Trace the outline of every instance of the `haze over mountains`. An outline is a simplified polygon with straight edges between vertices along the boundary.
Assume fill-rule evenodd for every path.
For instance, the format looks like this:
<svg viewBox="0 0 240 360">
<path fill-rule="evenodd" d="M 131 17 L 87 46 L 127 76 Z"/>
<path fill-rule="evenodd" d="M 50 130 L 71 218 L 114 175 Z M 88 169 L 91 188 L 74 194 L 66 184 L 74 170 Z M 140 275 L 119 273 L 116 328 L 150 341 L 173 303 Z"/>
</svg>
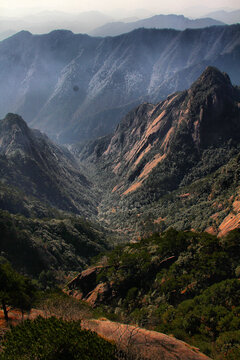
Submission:
<svg viewBox="0 0 240 360">
<path fill-rule="evenodd" d="M 207 16 L 213 18 L 213 19 L 221 21 L 227 24 L 231 24 L 238 23 L 240 22 L 240 10 L 229 11 L 219 10 L 217 11 L 211 12 L 207 14 Z"/>
<path fill-rule="evenodd" d="M 70 143 L 87 140 L 112 132 L 124 114 L 138 104 L 145 101 L 156 102 L 174 92 L 188 88 L 208 65 L 213 65 L 228 73 L 234 84 L 240 84 L 239 65 L 240 25 L 233 25 L 181 31 L 167 30 L 139 29 L 127 34 L 111 38 L 96 38 L 85 35 L 75 35 L 69 31 L 55 31 L 45 35 L 33 35 L 27 32 L 21 32 L 0 43 L 0 116 L 4 117 L 8 112 L 18 113 L 32 126 L 44 131 L 51 137 L 63 143 Z"/>
<path fill-rule="evenodd" d="M 132 22 L 116 22 L 108 23 L 90 32 L 91 35 L 96 36 L 115 36 L 132 31 L 132 30 L 140 28 L 155 28 L 157 29 L 170 28 L 178 30 L 184 30 L 188 28 L 202 28 L 210 26 L 219 25 L 224 25 L 224 22 L 213 19 L 212 18 L 192 19 L 187 18 L 182 15 L 176 15 L 173 14 L 169 15 L 156 15 L 152 17 Z"/>
<path fill-rule="evenodd" d="M 37 13 L 16 17 L 6 17 L 0 16 L 1 23 L 0 24 L 0 33 L 4 31 L 14 30 L 16 32 L 23 30 L 27 30 L 32 32 L 36 34 L 40 34 L 45 33 L 58 29 L 65 29 L 70 30 L 76 33 L 87 33 L 92 30 L 99 26 L 104 25 L 106 22 L 113 21 L 113 17 L 102 13 L 98 11 L 90 11 L 74 14 L 58 11 L 42 11 Z"/>
<path fill-rule="evenodd" d="M 179 30 L 183 30 L 187 28 L 200 28 L 213 25 L 240 23 L 240 10 L 227 11 L 221 10 L 210 12 L 203 15 L 201 11 L 195 12 L 184 16 L 179 13 L 176 15 L 172 13 L 167 14 L 159 12 L 154 12 L 144 9 L 136 9 L 131 11 L 126 9 L 118 9 L 106 12 L 98 11 L 70 12 L 47 10 L 36 10 L 32 9 L 22 14 L 20 10 L 13 16 L 14 12 L 7 11 L 0 8 L 0 40 L 6 38 L 14 33 L 24 30 L 30 31 L 34 34 L 43 34 L 58 29 L 63 29 L 70 30 L 75 33 L 85 33 L 96 36 L 113 36 L 128 32 L 134 29 L 142 27 L 149 28 L 173 28 Z"/>
</svg>

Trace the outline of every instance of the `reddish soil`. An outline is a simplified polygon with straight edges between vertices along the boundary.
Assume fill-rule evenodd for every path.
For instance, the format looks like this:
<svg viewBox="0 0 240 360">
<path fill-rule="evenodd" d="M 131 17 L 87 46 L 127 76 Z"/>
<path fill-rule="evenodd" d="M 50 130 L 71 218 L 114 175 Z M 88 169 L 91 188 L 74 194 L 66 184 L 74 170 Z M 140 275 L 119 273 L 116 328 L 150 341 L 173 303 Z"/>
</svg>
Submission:
<svg viewBox="0 0 240 360">
<path fill-rule="evenodd" d="M 17 310 L 13 309 L 15 310 L 9 310 L 8 314 L 9 318 L 9 324 L 13 325 L 17 325 L 22 322 L 22 315 L 21 311 Z M 24 314 L 24 320 L 29 319 L 33 320 L 34 319 L 38 316 L 44 316 L 44 312 L 40 310 L 34 309 L 32 309 L 29 314 Z M 8 325 L 5 320 L 4 315 L 2 310 L 0 310 L 0 328 L 7 328 Z"/>
</svg>

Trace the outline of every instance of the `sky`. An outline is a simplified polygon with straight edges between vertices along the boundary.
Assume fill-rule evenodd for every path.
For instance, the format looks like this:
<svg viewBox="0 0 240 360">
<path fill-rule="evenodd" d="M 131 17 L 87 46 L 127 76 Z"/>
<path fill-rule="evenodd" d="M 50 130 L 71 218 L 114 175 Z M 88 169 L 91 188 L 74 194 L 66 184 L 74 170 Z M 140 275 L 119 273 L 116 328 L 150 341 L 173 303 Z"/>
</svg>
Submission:
<svg viewBox="0 0 240 360">
<path fill-rule="evenodd" d="M 47 10 L 55 10 L 73 13 L 87 11 L 96 10 L 104 12 L 110 12 L 115 9 L 122 8 L 131 11 L 135 9 L 146 9 L 155 13 L 177 13 L 197 15 L 198 12 L 209 12 L 218 9 L 234 10 L 240 8 L 240 0 L 166 0 L 89 0 L 0 0 L 0 16 L 14 16 L 28 14 L 32 12 Z"/>
</svg>

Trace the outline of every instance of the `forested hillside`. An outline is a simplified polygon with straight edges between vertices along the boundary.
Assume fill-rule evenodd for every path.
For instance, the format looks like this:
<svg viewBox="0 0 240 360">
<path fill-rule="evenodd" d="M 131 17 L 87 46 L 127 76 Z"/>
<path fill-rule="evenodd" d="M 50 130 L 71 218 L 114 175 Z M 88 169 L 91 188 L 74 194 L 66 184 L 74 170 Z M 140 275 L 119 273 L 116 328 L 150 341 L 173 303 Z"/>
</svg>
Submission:
<svg viewBox="0 0 240 360">
<path fill-rule="evenodd" d="M 81 275 L 68 284 L 69 292 L 75 295 L 83 294 L 85 300 L 112 319 L 138 324 L 144 327 L 157 330 L 164 333 L 173 335 L 198 347 L 206 354 L 215 359 L 236 359 L 240 356 L 239 327 L 240 268 L 239 264 L 240 244 L 239 240 L 240 234 L 239 230 L 232 231 L 226 237 L 219 239 L 215 236 L 205 233 L 184 232 L 171 229 L 161 235 L 156 234 L 137 243 L 120 246 L 98 258 L 95 270 L 96 277 L 89 278 L 88 287 L 89 294 L 85 292 L 84 279 Z"/>
</svg>

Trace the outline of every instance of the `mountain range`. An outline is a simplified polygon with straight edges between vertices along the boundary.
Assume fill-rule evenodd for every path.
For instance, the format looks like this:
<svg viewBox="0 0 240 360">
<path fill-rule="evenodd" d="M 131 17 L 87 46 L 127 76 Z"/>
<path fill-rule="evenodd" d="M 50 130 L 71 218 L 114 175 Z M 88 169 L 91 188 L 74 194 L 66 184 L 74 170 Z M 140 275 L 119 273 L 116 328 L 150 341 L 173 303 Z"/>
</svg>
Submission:
<svg viewBox="0 0 240 360">
<path fill-rule="evenodd" d="M 90 32 L 91 35 L 96 36 L 115 36 L 132 31 L 132 30 L 140 28 L 153 28 L 160 29 L 169 28 L 179 30 L 184 30 L 188 28 L 202 28 L 211 26 L 224 25 L 224 22 L 210 18 L 191 19 L 187 18 L 182 15 L 168 14 L 170 15 L 156 15 L 149 18 L 139 20 L 132 22 L 114 22 L 105 24 L 97 28 Z"/>
<path fill-rule="evenodd" d="M 232 85 L 228 75 L 213 67 L 208 67 L 189 89 L 175 93 L 157 104 L 143 103 L 125 116 L 117 127 L 114 133 L 89 142 L 85 145 L 80 144 L 72 145 L 68 150 L 56 145 L 38 130 L 31 130 L 19 115 L 9 114 L 0 122 L 1 176 L 1 195 L 0 200 L 6 210 L 17 209 L 28 217 L 31 209 L 36 214 L 53 213 L 48 207 L 76 213 L 102 222 L 103 225 L 112 229 L 123 238 L 127 236 L 135 238 L 153 231 L 161 231 L 172 226 L 181 229 L 207 230 L 212 233 L 222 235 L 237 226 L 239 219 L 238 170 L 239 163 L 240 89 Z M 5 191 L 9 186 L 17 193 L 17 205 L 11 199 L 11 191 Z M 36 213 L 37 201 L 43 204 Z M 181 208 L 181 212 L 175 211 L 176 207 Z M 19 192 L 24 194 L 24 202 Z"/>
<path fill-rule="evenodd" d="M 68 13 L 60 11 L 40 11 L 42 12 L 32 13 L 28 15 L 19 15 L 15 17 L 9 16 L 0 16 L 1 23 L 0 24 L 0 32 L 5 32 L 13 29 L 15 33 L 20 31 L 24 29 L 32 32 L 36 34 L 41 34 L 58 29 L 68 29 L 76 33 L 87 33 L 92 30 L 96 27 L 103 25 L 107 22 L 115 20 L 112 16 L 109 16 L 98 11 L 88 11 L 80 13 Z"/>
<path fill-rule="evenodd" d="M 4 117 L 8 112 L 18 113 L 32 126 L 45 132 L 52 138 L 62 143 L 70 143 L 88 140 L 114 131 L 122 116 L 135 106 L 145 101 L 156 102 L 166 97 L 171 93 L 188 88 L 208 65 L 213 65 L 228 73 L 233 83 L 240 83 L 239 68 L 240 25 L 210 27 L 203 29 L 188 29 L 184 31 L 168 30 L 140 29 L 112 38 L 100 38 L 83 35 L 75 35 L 69 31 L 55 31 L 45 35 L 33 35 L 28 32 L 21 32 L 5 40 L 0 43 L 0 116 Z"/>
<path fill-rule="evenodd" d="M 60 11 L 46 11 L 36 12 L 29 14 L 14 16 L 0 16 L 0 39 L 8 38 L 7 37 L 24 29 L 35 34 L 43 34 L 58 29 L 65 29 L 70 30 L 75 33 L 85 33 L 95 35 L 105 36 L 104 34 L 113 36 L 122 33 L 127 32 L 140 27 L 153 28 L 151 27 L 162 28 L 172 28 L 181 30 L 188 27 L 192 28 L 223 24 L 224 22 L 211 18 L 205 19 L 203 18 L 191 20 L 183 16 L 175 15 L 157 15 L 153 16 L 152 12 L 142 9 L 131 12 L 119 10 L 108 14 L 103 13 L 99 11 L 88 11 L 80 13 L 67 13 Z M 231 15 L 237 17 L 235 13 Z M 4 10 L 1 11 L 4 15 Z"/>
<path fill-rule="evenodd" d="M 219 10 L 217 11 L 211 12 L 207 14 L 207 16 L 223 22 L 227 24 L 231 24 L 238 23 L 240 22 L 240 10 L 229 11 Z"/>
</svg>

